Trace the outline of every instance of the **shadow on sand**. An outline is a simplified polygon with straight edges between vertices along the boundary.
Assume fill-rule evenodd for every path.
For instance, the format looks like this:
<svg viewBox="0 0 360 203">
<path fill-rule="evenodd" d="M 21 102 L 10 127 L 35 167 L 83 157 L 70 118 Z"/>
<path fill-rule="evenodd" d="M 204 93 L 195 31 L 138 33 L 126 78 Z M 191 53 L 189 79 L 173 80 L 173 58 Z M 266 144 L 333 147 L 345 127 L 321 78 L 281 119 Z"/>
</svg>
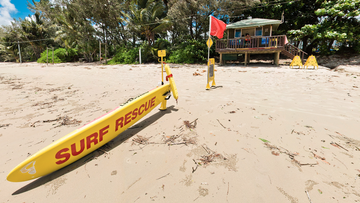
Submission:
<svg viewBox="0 0 360 203">
<path fill-rule="evenodd" d="M 87 155 L 71 164 L 67 166 L 45 176 L 41 177 L 19 189 L 11 195 L 17 195 L 31 190 L 43 185 L 76 169 L 82 166 L 96 157 L 102 154 L 115 148 L 134 135 L 138 133 L 147 127 L 152 124 L 166 114 L 168 114 L 174 111 L 179 111 L 174 106 L 170 106 L 164 111 L 159 111 L 148 118 L 136 124 L 129 128 L 109 142 L 103 146 Z"/>
</svg>

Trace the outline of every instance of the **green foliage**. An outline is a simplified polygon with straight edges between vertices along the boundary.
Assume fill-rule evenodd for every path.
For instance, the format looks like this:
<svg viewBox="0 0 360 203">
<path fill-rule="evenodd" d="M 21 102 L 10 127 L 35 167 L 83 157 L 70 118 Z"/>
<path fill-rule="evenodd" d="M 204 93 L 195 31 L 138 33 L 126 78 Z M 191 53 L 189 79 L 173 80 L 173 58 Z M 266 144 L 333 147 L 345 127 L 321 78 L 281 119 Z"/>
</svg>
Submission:
<svg viewBox="0 0 360 203">
<path fill-rule="evenodd" d="M 111 65 L 118 64 L 134 64 L 138 63 L 139 52 L 139 48 L 128 48 L 122 47 L 116 54 L 107 64 Z"/>
<path fill-rule="evenodd" d="M 318 0 L 317 3 L 321 3 L 321 6 L 317 9 L 311 11 L 320 19 L 319 23 L 314 22 L 304 25 L 299 29 L 288 31 L 289 36 L 297 41 L 306 38 L 312 39 L 309 42 L 320 51 L 320 54 L 324 55 L 333 54 L 335 51 L 332 44 L 335 42 L 342 44 L 339 50 L 345 50 L 341 47 L 352 47 L 353 50 L 358 50 L 360 35 L 360 21 L 354 17 L 360 16 L 360 0 L 351 0 L 329 1 Z"/>
<path fill-rule="evenodd" d="M 72 62 L 76 60 L 78 57 L 78 51 L 75 49 L 71 49 L 59 48 L 55 50 L 54 51 L 54 63 Z M 47 52 L 45 49 L 45 51 L 41 53 L 41 57 L 36 61 L 39 63 L 47 63 Z M 49 50 L 48 53 L 48 62 L 51 63 L 52 61 L 52 57 L 53 53 L 52 50 Z"/>
<path fill-rule="evenodd" d="M 168 63 L 186 63 L 190 64 L 197 63 L 205 63 L 207 60 L 208 49 L 205 41 L 190 40 L 179 44 L 181 45 L 176 48 L 178 49 L 173 50 L 169 57 Z"/>
</svg>

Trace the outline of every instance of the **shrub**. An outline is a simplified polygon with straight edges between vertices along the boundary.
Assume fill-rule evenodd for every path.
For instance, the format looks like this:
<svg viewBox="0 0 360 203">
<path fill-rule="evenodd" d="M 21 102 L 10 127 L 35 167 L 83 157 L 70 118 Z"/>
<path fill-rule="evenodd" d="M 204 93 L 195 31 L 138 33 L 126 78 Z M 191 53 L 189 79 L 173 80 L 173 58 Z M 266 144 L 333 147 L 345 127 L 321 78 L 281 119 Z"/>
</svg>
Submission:
<svg viewBox="0 0 360 203">
<path fill-rule="evenodd" d="M 59 48 L 54 51 L 54 63 L 58 63 L 69 62 L 75 61 L 78 56 L 78 51 L 75 49 L 71 49 Z M 47 61 L 47 53 L 46 49 L 45 51 L 41 53 L 41 57 L 36 61 L 39 63 L 46 63 Z M 52 57 L 53 53 L 52 50 L 49 50 L 48 53 L 48 62 L 51 63 L 52 61 Z"/>
<path fill-rule="evenodd" d="M 207 55 L 208 49 L 206 43 L 202 41 L 190 40 L 189 41 L 183 42 L 178 46 L 177 46 L 175 50 L 171 52 L 168 62 L 173 63 L 190 63 L 188 64 L 197 63 L 206 63 L 207 59 Z"/>
<path fill-rule="evenodd" d="M 122 47 L 116 54 L 107 64 L 113 65 L 116 64 L 134 64 L 138 63 L 139 48 L 134 48 L 130 49 L 123 47 Z"/>
</svg>

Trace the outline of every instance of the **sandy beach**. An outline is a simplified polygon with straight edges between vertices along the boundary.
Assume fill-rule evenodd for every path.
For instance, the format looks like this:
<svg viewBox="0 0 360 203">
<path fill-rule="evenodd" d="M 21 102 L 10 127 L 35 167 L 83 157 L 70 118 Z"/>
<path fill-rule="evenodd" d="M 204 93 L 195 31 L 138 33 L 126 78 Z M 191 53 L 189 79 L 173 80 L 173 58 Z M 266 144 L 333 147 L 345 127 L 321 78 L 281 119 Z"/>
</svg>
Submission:
<svg viewBox="0 0 360 203">
<path fill-rule="evenodd" d="M 228 202 L 232 203 L 247 202 L 281 202 L 299 203 L 360 202 L 360 66 L 341 66 L 336 71 L 320 66 L 318 70 L 308 69 L 292 69 L 284 65 L 279 66 L 251 64 L 247 66 L 216 66 L 216 87 L 206 91 L 206 65 L 186 65 L 170 64 L 179 93 L 178 104 L 172 97 L 168 102 L 168 109 L 164 111 L 154 110 L 136 124 L 99 149 L 70 165 L 45 177 L 25 182 L 8 182 L 5 177 L 13 168 L 28 157 L 67 134 L 117 107 L 128 100 L 156 87 L 161 79 L 160 64 L 123 65 L 101 65 L 81 63 L 48 65 L 33 63 L 0 63 L 0 202 L 122 202 L 126 203 L 159 202 Z"/>
</svg>

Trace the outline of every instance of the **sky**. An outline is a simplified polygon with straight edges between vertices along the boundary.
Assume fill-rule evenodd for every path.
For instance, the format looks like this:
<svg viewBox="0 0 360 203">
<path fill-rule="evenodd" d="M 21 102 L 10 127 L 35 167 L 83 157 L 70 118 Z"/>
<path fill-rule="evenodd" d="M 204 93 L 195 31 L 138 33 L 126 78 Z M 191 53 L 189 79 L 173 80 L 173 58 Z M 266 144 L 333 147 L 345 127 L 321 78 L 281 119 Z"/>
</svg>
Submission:
<svg viewBox="0 0 360 203">
<path fill-rule="evenodd" d="M 3 25 L 9 25 L 13 18 L 17 18 L 15 19 L 21 18 L 23 19 L 29 15 L 33 15 L 33 14 L 27 7 L 27 0 L 0 0 L 0 26 Z"/>
</svg>

